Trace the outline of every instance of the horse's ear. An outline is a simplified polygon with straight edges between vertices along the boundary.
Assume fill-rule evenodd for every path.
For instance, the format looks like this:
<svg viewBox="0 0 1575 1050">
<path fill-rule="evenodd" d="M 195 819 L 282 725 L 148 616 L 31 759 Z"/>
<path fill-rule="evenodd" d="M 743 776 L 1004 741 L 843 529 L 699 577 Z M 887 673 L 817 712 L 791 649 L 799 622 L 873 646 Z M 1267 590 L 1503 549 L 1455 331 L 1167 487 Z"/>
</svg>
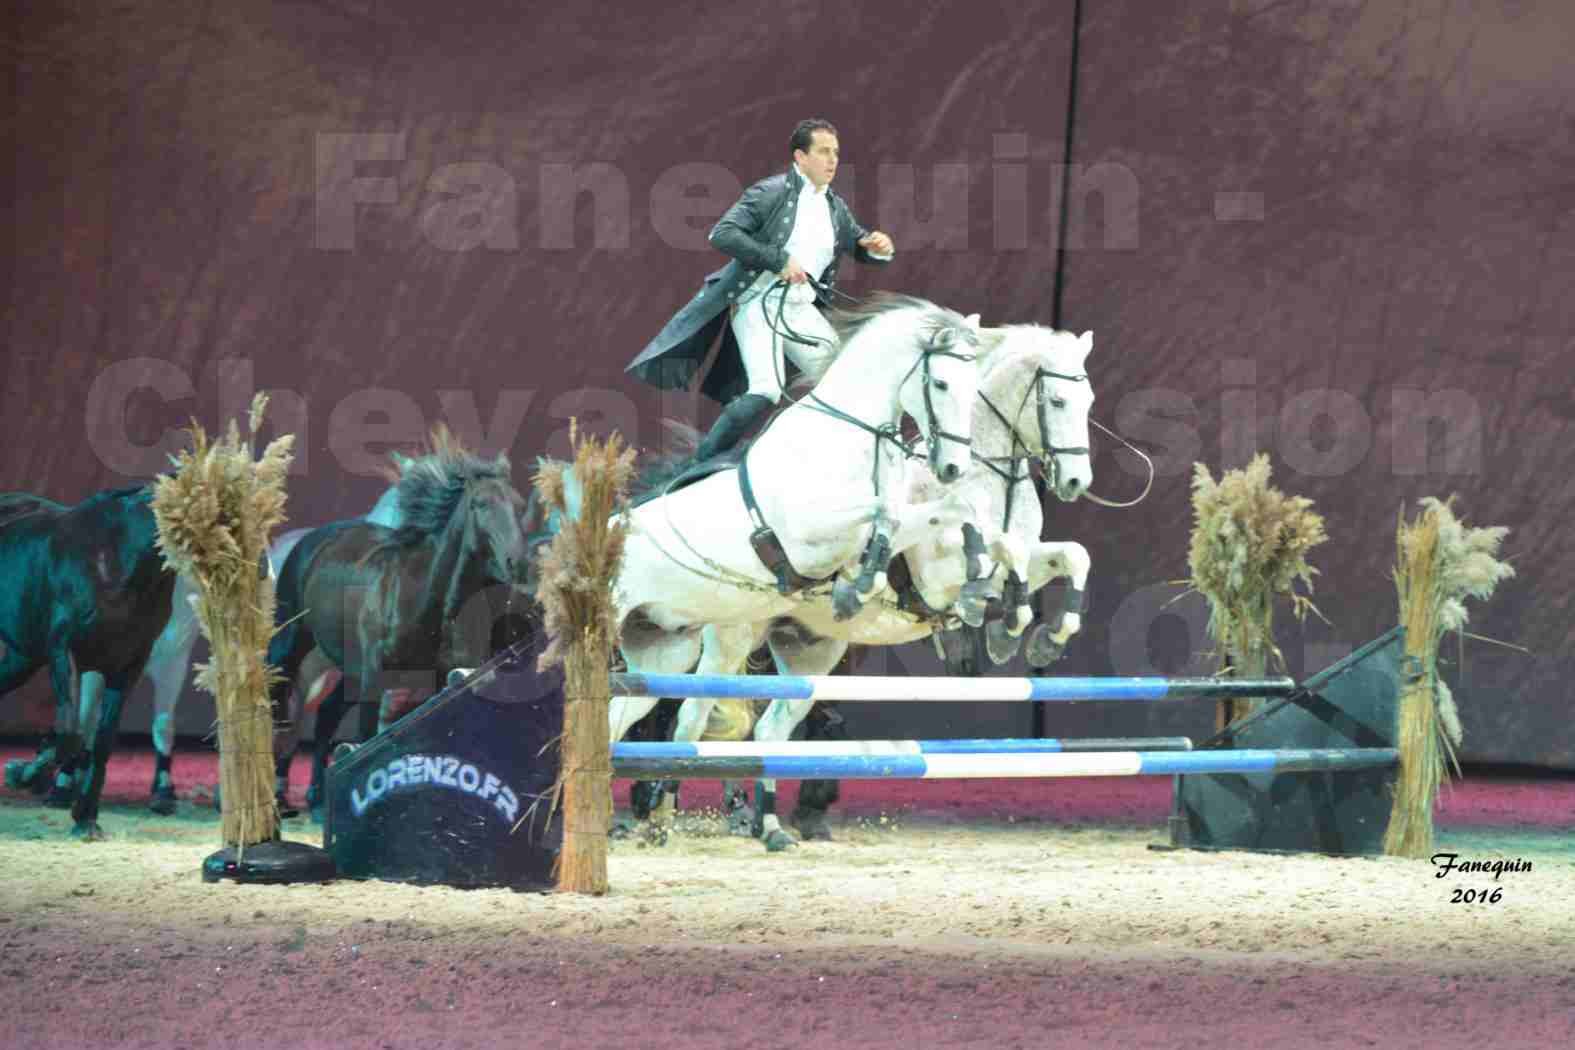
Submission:
<svg viewBox="0 0 1575 1050">
<path fill-rule="evenodd" d="M 1090 353 L 1093 347 L 1093 332 L 1089 330 L 1083 333 L 1079 338 L 1079 344 L 1085 357 Z"/>
<path fill-rule="evenodd" d="M 967 315 L 965 320 L 969 327 L 976 331 L 980 329 L 981 315 L 977 313 Z"/>
<path fill-rule="evenodd" d="M 987 355 L 998 351 L 1006 340 L 1008 334 L 1005 330 L 997 328 L 979 328 L 978 333 L 978 346 L 980 354 Z"/>
</svg>

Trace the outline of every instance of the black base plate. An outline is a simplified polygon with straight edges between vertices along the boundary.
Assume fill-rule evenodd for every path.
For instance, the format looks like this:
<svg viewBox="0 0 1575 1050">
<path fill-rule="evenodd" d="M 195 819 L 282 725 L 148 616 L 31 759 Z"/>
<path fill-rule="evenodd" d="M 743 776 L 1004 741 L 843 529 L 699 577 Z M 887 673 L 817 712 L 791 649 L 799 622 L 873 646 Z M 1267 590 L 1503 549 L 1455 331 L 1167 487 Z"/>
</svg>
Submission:
<svg viewBox="0 0 1575 1050">
<path fill-rule="evenodd" d="M 208 856 L 202 866 L 202 881 L 211 883 L 223 880 L 255 884 L 278 884 L 317 883 L 331 881 L 338 876 L 332 857 L 323 849 L 300 842 L 275 840 L 248 846 L 240 850 L 235 847 L 226 847 Z"/>
</svg>

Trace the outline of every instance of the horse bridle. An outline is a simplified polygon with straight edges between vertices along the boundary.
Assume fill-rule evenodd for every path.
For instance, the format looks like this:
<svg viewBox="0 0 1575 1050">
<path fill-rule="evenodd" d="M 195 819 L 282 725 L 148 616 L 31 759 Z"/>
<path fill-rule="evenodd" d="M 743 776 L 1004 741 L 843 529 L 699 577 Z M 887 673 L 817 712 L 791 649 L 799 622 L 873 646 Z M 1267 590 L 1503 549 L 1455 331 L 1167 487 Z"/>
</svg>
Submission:
<svg viewBox="0 0 1575 1050">
<path fill-rule="evenodd" d="M 1048 462 L 1049 482 L 1053 487 L 1059 480 L 1059 467 L 1057 457 L 1061 455 L 1091 455 L 1091 449 L 1086 446 L 1057 446 L 1052 443 L 1048 418 L 1049 407 L 1044 380 L 1055 379 L 1074 382 L 1088 382 L 1088 375 L 1060 373 L 1041 367 L 1035 370 L 1034 378 L 1029 388 L 1025 391 L 1015 416 L 1020 419 L 1031 393 L 1036 397 L 1036 411 L 1040 441 L 1040 451 L 1035 453 L 1023 438 L 1017 425 L 1008 419 L 1003 412 L 981 393 L 981 398 L 996 417 L 1007 428 L 1013 439 L 1013 462 L 1023 458 Z M 1017 455 L 1019 448 L 1024 455 Z M 1014 470 L 1013 482 L 1017 481 Z"/>
</svg>

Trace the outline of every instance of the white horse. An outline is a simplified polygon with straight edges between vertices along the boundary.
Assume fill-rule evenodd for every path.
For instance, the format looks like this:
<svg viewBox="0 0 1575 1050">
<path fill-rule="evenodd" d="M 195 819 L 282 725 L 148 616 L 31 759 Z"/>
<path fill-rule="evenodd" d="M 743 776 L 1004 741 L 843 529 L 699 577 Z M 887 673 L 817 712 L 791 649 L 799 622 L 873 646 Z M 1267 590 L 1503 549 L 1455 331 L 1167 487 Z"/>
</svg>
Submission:
<svg viewBox="0 0 1575 1050">
<path fill-rule="evenodd" d="M 177 579 L 170 617 L 164 630 L 156 640 L 145 669 L 154 686 L 154 713 L 152 735 L 156 753 L 156 767 L 148 806 L 154 813 L 172 814 L 176 807 L 172 770 L 176 710 L 190 672 L 193 652 L 199 629 L 194 603 L 197 596 L 195 584 L 182 574 Z M 299 738 L 299 709 L 320 693 L 332 687 L 331 670 L 326 666 L 314 667 L 308 689 L 297 692 L 293 705 L 298 717 L 292 718 L 287 730 L 274 738 L 278 768 L 276 790 L 282 796 L 289 763 Z M 362 520 L 396 528 L 401 519 L 395 487 L 389 487 Z M 270 544 L 268 555 L 270 572 L 276 574 L 296 544 L 311 529 L 301 528 L 283 533 Z M 395 453 L 394 462 L 402 468 L 405 457 Z"/>
<path fill-rule="evenodd" d="M 807 590 L 824 596 L 833 577 L 841 616 L 857 610 L 845 600 L 856 589 L 864 598 L 875 589 L 872 575 L 858 562 L 877 533 L 898 553 L 977 516 L 965 498 L 952 495 L 922 504 L 908 503 L 906 450 L 898 440 L 898 424 L 906 411 L 929 437 L 927 465 L 941 483 L 956 481 L 968 469 L 979 354 L 977 331 L 963 317 L 923 300 L 902 296 L 873 296 L 866 304 L 831 316 L 843 345 L 839 355 L 813 392 L 780 413 L 750 447 L 739 465 L 647 502 L 629 512 L 629 530 L 613 597 L 622 654 L 630 671 L 680 673 L 699 665 L 700 674 L 726 671 L 747 658 L 751 627 L 795 608 L 804 598 L 778 587 L 807 579 L 820 581 Z M 616 741 L 657 702 L 653 697 L 613 697 L 609 710 L 610 739 Z M 769 527 L 781 556 L 776 573 L 763 564 L 773 545 L 751 543 Z M 753 491 L 753 510 L 743 494 L 746 482 Z"/>
<path fill-rule="evenodd" d="M 823 598 L 809 596 L 769 622 L 716 628 L 703 634 L 707 646 L 737 631 L 744 639 L 726 646 L 746 656 L 719 673 L 746 673 L 747 655 L 763 642 L 769 645 L 779 674 L 826 675 L 839 663 L 850 644 L 898 645 L 934 636 L 957 621 L 955 608 L 970 590 L 974 600 L 961 615 L 984 613 L 978 584 L 1003 597 L 1003 618 L 989 624 L 991 656 L 999 662 L 1009 659 L 1033 614 L 1026 597 L 1055 578 L 1070 577 L 1073 596 L 1083 593 L 1092 561 L 1081 543 L 1040 540 L 1044 514 L 1029 474 L 1029 459 L 1042 459 L 1057 497 L 1069 503 L 1087 491 L 1092 482 L 1087 422 L 1094 396 L 1083 367 L 1093 339 L 1029 324 L 982 330 L 981 343 L 989 349 L 974 415 L 974 464 L 955 488 L 981 513 L 975 524 L 983 534 L 998 528 L 1008 540 L 989 544 L 988 549 L 1015 548 L 1028 552 L 1021 560 L 997 558 L 979 580 L 970 582 L 962 527 L 931 537 L 905 553 L 913 586 L 900 593 L 889 585 L 851 619 L 841 620 Z M 755 740 L 786 740 L 807 715 L 814 702 L 774 700 L 753 729 Z M 774 816 L 774 781 L 760 782 L 758 832 L 773 852 L 794 844 Z M 699 740 L 718 701 L 691 697 L 680 706 L 674 740 Z M 1058 624 L 1044 625 L 1043 662 L 1048 663 L 1081 627 L 1079 611 L 1067 609 Z M 908 497 L 918 504 L 935 497 L 935 485 L 926 473 L 910 471 Z"/>
</svg>

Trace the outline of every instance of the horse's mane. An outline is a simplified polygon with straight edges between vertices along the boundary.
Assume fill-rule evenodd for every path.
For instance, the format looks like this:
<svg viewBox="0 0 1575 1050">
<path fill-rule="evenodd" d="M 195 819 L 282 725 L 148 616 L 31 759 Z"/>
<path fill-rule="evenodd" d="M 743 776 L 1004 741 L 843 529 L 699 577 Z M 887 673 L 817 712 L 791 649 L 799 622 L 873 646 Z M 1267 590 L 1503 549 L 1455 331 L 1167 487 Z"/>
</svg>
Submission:
<svg viewBox="0 0 1575 1050">
<path fill-rule="evenodd" d="M 59 511 L 66 509 L 64 505 L 45 497 L 18 491 L 0 493 L 0 514 L 19 509 L 29 510 L 44 509 Z"/>
<path fill-rule="evenodd" d="M 465 449 L 446 427 L 439 425 L 432 433 L 427 453 L 413 458 L 393 477 L 402 520 L 396 532 L 402 543 L 441 533 L 449 524 L 472 482 L 499 481 L 512 492 L 511 468 L 506 456 L 484 459 Z"/>
<path fill-rule="evenodd" d="M 972 330 L 963 316 L 951 310 L 924 299 L 904 294 L 879 290 L 872 293 L 857 305 L 830 309 L 825 312 L 826 318 L 844 346 L 874 320 L 902 310 L 913 310 L 921 313 L 921 323 L 933 331 L 954 328 L 968 334 L 972 342 Z"/>
<path fill-rule="evenodd" d="M 389 471 L 387 475 L 394 480 L 401 517 L 400 523 L 395 529 L 375 525 L 381 538 L 360 555 L 359 564 L 377 569 L 376 600 L 382 606 L 386 622 L 397 623 L 398 572 L 387 571 L 391 560 L 398 556 L 398 552 L 445 532 L 467 495 L 468 486 L 474 482 L 502 484 L 516 505 L 524 502 L 511 483 L 511 466 L 505 455 L 486 461 L 463 447 L 446 426 L 439 424 L 431 433 L 427 451 L 404 462 L 401 469 Z M 444 608 L 445 617 L 454 611 Z"/>
<path fill-rule="evenodd" d="M 701 466 L 701 462 L 695 458 L 695 452 L 703 439 L 701 432 L 691 425 L 671 418 L 664 418 L 660 423 L 671 439 L 671 451 L 643 456 L 643 463 L 631 486 L 631 506 L 637 506 L 649 500 L 663 495 L 674 481 L 689 471 Z M 748 446 L 744 442 L 714 458 L 716 463 L 730 466 L 736 463 Z"/>
<path fill-rule="evenodd" d="M 1056 352 L 1060 351 L 1063 339 L 1077 340 L 1075 335 L 1069 331 L 1031 323 L 1018 323 L 994 326 L 994 330 L 1008 333 L 1006 338 L 984 363 L 980 378 L 982 385 L 988 376 L 998 370 L 1015 366 L 1025 357 L 1041 355 L 1047 348 Z M 1012 339 L 1011 335 L 1025 333 L 1039 337 L 1032 339 Z"/>
</svg>

